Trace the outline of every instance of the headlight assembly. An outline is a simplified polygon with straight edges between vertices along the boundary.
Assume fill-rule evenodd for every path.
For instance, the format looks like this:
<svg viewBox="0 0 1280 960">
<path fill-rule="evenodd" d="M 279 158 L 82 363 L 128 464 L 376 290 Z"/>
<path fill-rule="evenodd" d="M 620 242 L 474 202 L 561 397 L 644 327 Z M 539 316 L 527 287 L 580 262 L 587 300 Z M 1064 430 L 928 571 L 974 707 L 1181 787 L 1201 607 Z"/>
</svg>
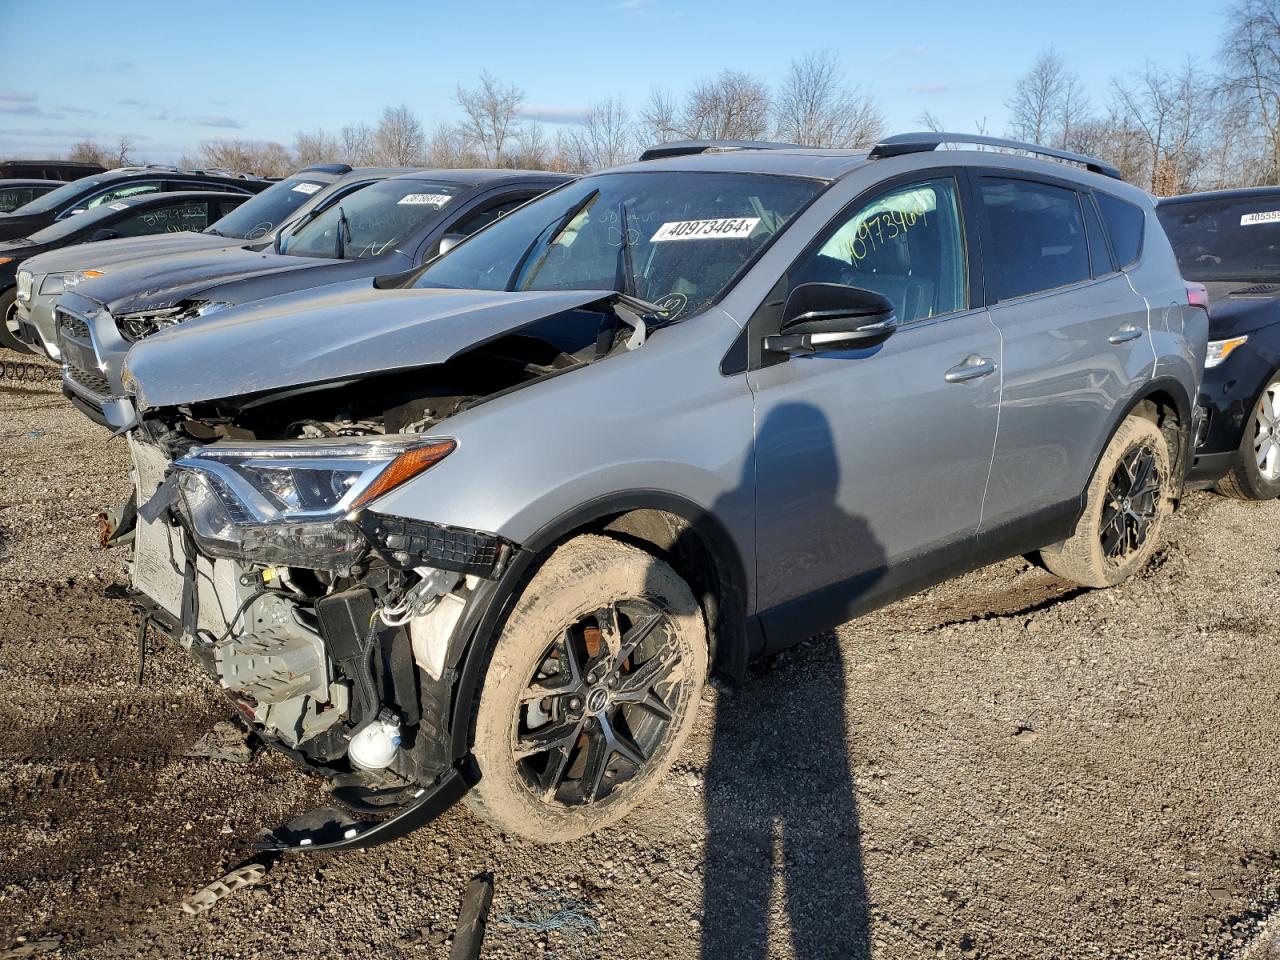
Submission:
<svg viewBox="0 0 1280 960">
<path fill-rule="evenodd" d="M 379 437 L 359 440 L 291 441 L 276 443 L 220 443 L 199 449 L 176 463 L 180 508 L 199 546 L 208 555 L 252 562 L 337 570 L 351 566 L 367 543 L 349 515 L 445 458 L 456 446 L 453 440 Z"/>
<path fill-rule="evenodd" d="M 39 291 L 41 295 L 49 296 L 59 294 L 88 280 L 103 276 L 103 271 L 91 269 L 72 273 L 52 273 L 47 275 L 43 281 Z"/>
<path fill-rule="evenodd" d="M 1213 368 L 1224 362 L 1233 351 L 1247 342 L 1248 336 L 1239 336 L 1229 339 L 1209 342 L 1205 364 L 1206 368 Z"/>
</svg>

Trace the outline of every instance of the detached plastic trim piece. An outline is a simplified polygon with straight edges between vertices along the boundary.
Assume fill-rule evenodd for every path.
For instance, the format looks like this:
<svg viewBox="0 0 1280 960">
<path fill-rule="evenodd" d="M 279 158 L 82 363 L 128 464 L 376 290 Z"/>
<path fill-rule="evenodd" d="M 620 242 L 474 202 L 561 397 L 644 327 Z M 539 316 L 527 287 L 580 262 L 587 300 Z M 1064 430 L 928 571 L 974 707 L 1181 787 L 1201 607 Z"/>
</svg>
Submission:
<svg viewBox="0 0 1280 960">
<path fill-rule="evenodd" d="M 311 811 L 268 833 L 264 840 L 254 844 L 254 850 L 277 853 L 310 853 L 368 848 L 401 838 L 438 817 L 464 796 L 472 785 L 459 769 L 455 767 L 447 771 L 434 786 L 425 790 L 414 800 L 390 818 L 379 821 L 358 821 L 335 809 L 323 808 Z"/>
</svg>

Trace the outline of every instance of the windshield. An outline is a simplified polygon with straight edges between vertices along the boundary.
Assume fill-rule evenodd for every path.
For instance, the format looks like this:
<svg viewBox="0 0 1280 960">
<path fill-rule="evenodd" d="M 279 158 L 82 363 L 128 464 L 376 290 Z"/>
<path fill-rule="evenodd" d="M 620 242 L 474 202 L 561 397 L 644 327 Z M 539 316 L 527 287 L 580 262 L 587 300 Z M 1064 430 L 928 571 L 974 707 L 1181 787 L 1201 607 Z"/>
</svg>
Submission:
<svg viewBox="0 0 1280 960">
<path fill-rule="evenodd" d="M 298 255 L 355 259 L 372 257 L 393 249 L 406 238 L 440 217 L 454 197 L 468 188 L 462 185 L 416 180 L 393 179 L 383 181 L 352 193 L 329 207 L 286 237 L 281 247 L 281 252 Z"/>
<path fill-rule="evenodd" d="M 253 240 L 265 237 L 326 186 L 326 182 L 303 176 L 296 176 L 285 179 L 253 197 L 207 228 L 206 232 L 226 237 Z"/>
<path fill-rule="evenodd" d="M 670 319 L 693 313 L 712 303 L 822 187 L 822 183 L 779 176 L 655 171 L 598 175 L 581 180 L 514 211 L 423 269 L 410 286 L 495 290 L 620 290 L 664 307 Z"/>
<path fill-rule="evenodd" d="M 1172 245 L 1182 274 L 1186 279 L 1198 282 L 1268 280 L 1280 278 L 1280 196 L 1229 201 L 1210 200 L 1157 205 L 1157 213 Z"/>
<path fill-rule="evenodd" d="M 30 235 L 30 239 L 36 243 L 49 243 L 59 241 L 92 227 L 97 223 L 111 218 L 117 215 L 121 209 L 128 208 L 124 203 L 112 203 L 93 208 L 75 216 L 60 220 Z"/>
<path fill-rule="evenodd" d="M 103 181 L 95 179 L 83 178 L 64 185 L 12 211 L 13 215 L 39 214 L 59 210 L 64 204 L 74 201 L 94 187 L 98 186 Z"/>
</svg>

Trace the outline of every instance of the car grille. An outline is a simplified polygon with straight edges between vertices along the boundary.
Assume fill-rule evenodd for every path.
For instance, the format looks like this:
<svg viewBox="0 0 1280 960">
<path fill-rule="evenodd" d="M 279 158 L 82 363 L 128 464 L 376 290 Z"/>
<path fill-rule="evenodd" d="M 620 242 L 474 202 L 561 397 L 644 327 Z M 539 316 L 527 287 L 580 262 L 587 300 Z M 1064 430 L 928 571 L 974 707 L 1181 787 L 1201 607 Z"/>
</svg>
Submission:
<svg viewBox="0 0 1280 960">
<path fill-rule="evenodd" d="M 81 318 L 55 307 L 57 338 L 63 360 L 63 374 L 66 379 L 94 395 L 106 399 L 112 394 L 109 380 L 97 369 L 97 355 L 93 345 L 88 324 Z"/>
</svg>

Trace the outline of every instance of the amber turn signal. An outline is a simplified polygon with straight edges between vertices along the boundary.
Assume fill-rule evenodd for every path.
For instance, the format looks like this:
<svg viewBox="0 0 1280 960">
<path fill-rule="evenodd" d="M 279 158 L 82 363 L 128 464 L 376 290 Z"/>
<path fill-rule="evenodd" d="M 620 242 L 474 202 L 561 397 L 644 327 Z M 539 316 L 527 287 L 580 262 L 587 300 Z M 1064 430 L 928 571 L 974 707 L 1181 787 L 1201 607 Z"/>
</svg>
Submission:
<svg viewBox="0 0 1280 960">
<path fill-rule="evenodd" d="M 450 439 L 433 442 L 410 450 L 400 455 L 387 466 L 352 505 L 353 511 L 360 508 L 411 479 L 440 461 L 456 448 L 456 442 Z"/>
</svg>

